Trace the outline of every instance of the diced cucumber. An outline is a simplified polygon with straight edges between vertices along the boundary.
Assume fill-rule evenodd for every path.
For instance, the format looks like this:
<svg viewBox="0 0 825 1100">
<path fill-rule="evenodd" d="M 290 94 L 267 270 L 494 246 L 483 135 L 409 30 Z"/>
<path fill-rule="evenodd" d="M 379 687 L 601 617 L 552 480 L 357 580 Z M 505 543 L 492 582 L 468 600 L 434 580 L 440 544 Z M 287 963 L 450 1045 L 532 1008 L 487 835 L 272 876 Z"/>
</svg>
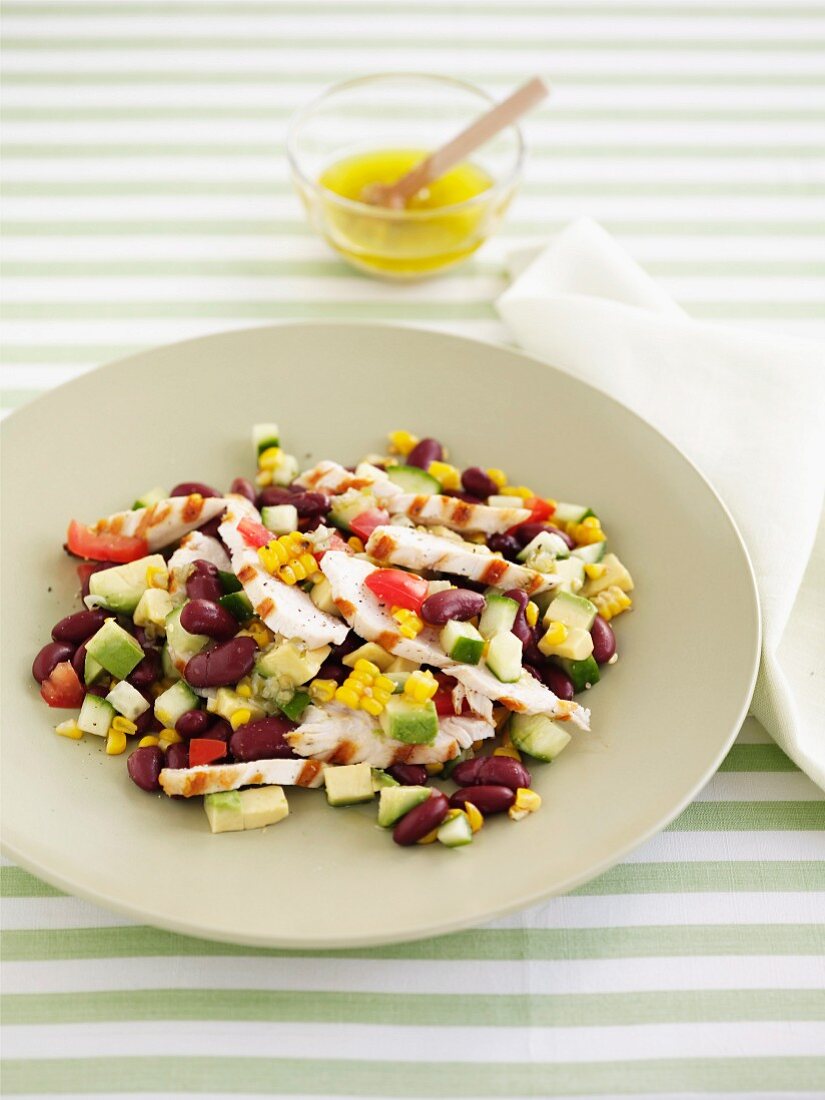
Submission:
<svg viewBox="0 0 825 1100">
<path fill-rule="evenodd" d="M 261 453 L 269 448 L 280 446 L 280 432 L 277 424 L 273 423 L 261 423 L 253 425 L 252 431 L 252 437 L 256 460 Z"/>
<path fill-rule="evenodd" d="M 382 769 L 372 767 L 371 771 L 373 791 L 378 792 L 384 789 L 401 786 L 396 779 L 395 779 Z"/>
<path fill-rule="evenodd" d="M 351 521 L 365 512 L 375 510 L 377 506 L 375 498 L 371 493 L 356 489 L 352 489 L 333 497 L 327 520 L 342 530 L 349 531 Z"/>
<path fill-rule="evenodd" d="M 298 515 L 297 508 L 289 503 L 263 507 L 261 511 L 262 522 L 265 527 L 277 535 L 288 534 L 298 529 Z"/>
<path fill-rule="evenodd" d="M 557 658 L 559 664 L 571 679 L 575 693 L 594 686 L 600 680 L 600 669 L 592 654 L 586 658 L 581 660 L 573 660 L 562 658 Z"/>
<path fill-rule="evenodd" d="M 456 620 L 449 620 L 440 633 L 441 644 L 447 654 L 452 660 L 475 665 L 480 661 L 484 648 L 484 639 L 477 629 L 468 622 L 463 622 Z"/>
<path fill-rule="evenodd" d="M 514 600 L 498 592 L 492 591 L 487 594 L 485 607 L 480 619 L 478 629 L 482 637 L 486 639 L 500 633 L 511 631 L 516 619 L 519 609 L 519 604 Z"/>
<path fill-rule="evenodd" d="M 218 578 L 224 594 L 229 594 L 242 591 L 243 586 L 234 573 L 230 571 L 218 570 Z"/>
<path fill-rule="evenodd" d="M 437 840 L 446 847 L 454 848 L 465 846 L 473 842 L 473 833 L 468 819 L 465 813 L 461 812 L 446 820 L 439 828 L 437 834 Z"/>
<path fill-rule="evenodd" d="M 86 642 L 86 652 L 108 672 L 118 679 L 125 679 L 144 657 L 143 649 L 134 637 L 118 624 L 115 619 L 111 618 L 106 620 L 93 637 Z"/>
<path fill-rule="evenodd" d="M 83 732 L 102 737 L 107 735 L 115 716 L 115 709 L 108 701 L 94 694 L 86 694 L 77 721 L 77 725 Z"/>
<path fill-rule="evenodd" d="M 518 561 L 544 572 L 551 572 L 551 562 L 569 557 L 570 553 L 567 542 L 554 532 L 542 531 L 537 535 L 521 550 L 517 556 Z"/>
<path fill-rule="evenodd" d="M 325 766 L 324 773 L 327 801 L 332 806 L 342 806 L 371 801 L 374 796 L 370 764 L 365 762 L 354 765 L 334 766 Z"/>
<path fill-rule="evenodd" d="M 394 695 L 388 701 L 379 717 L 379 723 L 386 736 L 405 743 L 416 744 L 428 744 L 433 742 L 438 733 L 438 717 L 434 703 L 430 701 L 418 703 L 402 695 Z"/>
<path fill-rule="evenodd" d="M 570 554 L 580 559 L 586 564 L 595 564 L 603 560 L 605 552 L 606 544 L 606 540 L 601 540 L 584 546 L 576 547 Z"/>
<path fill-rule="evenodd" d="M 589 631 L 576 627 L 568 627 L 565 639 L 560 642 L 550 642 L 546 633 L 539 641 L 538 646 L 541 652 L 547 656 L 555 656 L 577 661 L 585 660 L 593 651 L 593 641 Z"/>
<path fill-rule="evenodd" d="M 432 792 L 429 787 L 409 785 L 381 789 L 379 796 L 379 803 L 378 822 L 379 826 L 387 828 L 391 827 L 410 811 L 431 797 Z"/>
<path fill-rule="evenodd" d="M 555 591 L 565 590 L 576 594 L 582 587 L 585 579 L 584 563 L 580 558 L 572 556 L 563 560 L 556 560 L 552 572 L 556 577 L 560 578 L 560 582 Z"/>
<path fill-rule="evenodd" d="M 85 656 L 84 669 L 84 681 L 87 686 L 91 685 L 98 681 L 104 675 L 105 670 L 101 664 L 97 661 L 87 652 Z"/>
<path fill-rule="evenodd" d="M 573 503 L 565 502 L 557 502 L 552 518 L 556 524 L 572 522 L 573 523 L 579 523 L 584 519 L 594 514 L 591 509 L 585 506 Z"/>
<path fill-rule="evenodd" d="M 254 615 L 254 611 L 250 598 L 243 592 L 235 592 L 226 594 L 219 599 L 218 603 L 228 611 L 241 623 L 245 622 Z"/>
<path fill-rule="evenodd" d="M 296 691 L 288 701 L 279 704 L 282 712 L 292 722 L 299 722 L 304 711 L 311 702 L 309 694 L 303 691 Z"/>
<path fill-rule="evenodd" d="M 161 501 L 168 498 L 168 493 L 163 487 L 154 487 L 140 495 L 134 502 L 132 506 L 132 510 L 137 510 L 141 508 L 148 507 Z"/>
<path fill-rule="evenodd" d="M 597 608 L 589 600 L 565 591 L 557 593 L 545 612 L 543 621 L 546 625 L 551 621 L 563 622 L 567 627 L 576 627 L 589 631 L 597 613 Z"/>
<path fill-rule="evenodd" d="M 169 649 L 168 644 L 164 644 L 161 651 L 161 666 L 164 679 L 179 680 L 182 676 L 173 663 Z"/>
<path fill-rule="evenodd" d="M 434 495 L 442 493 L 442 487 L 439 481 L 421 468 L 413 466 L 400 465 L 389 468 L 386 473 L 389 480 L 400 487 L 404 492 L 416 495 Z"/>
<path fill-rule="evenodd" d="M 185 713 L 198 708 L 199 702 L 198 698 L 183 680 L 179 680 L 163 692 L 155 699 L 154 708 L 154 714 L 165 728 L 174 728 L 179 718 Z"/>
<path fill-rule="evenodd" d="M 137 689 L 126 681 L 120 681 L 110 691 L 106 697 L 106 701 L 112 705 L 116 711 L 132 722 L 149 709 L 150 704 Z"/>
<path fill-rule="evenodd" d="M 168 579 L 168 572 L 165 559 L 158 553 L 125 564 L 105 569 L 91 575 L 89 579 L 89 605 L 103 608 L 121 614 L 131 615 L 135 610 L 144 592 L 150 587 L 149 582 L 150 571 L 155 574 L 156 582 L 160 582 L 160 587 L 165 587 Z"/>
<path fill-rule="evenodd" d="M 509 723 L 509 735 L 514 747 L 541 761 L 552 762 L 571 741 L 571 735 L 564 729 L 562 724 L 555 722 L 545 715 L 514 714 Z"/>
<path fill-rule="evenodd" d="M 495 635 L 489 642 L 486 658 L 487 666 L 500 681 L 510 683 L 518 681 L 522 673 L 522 641 L 514 634 L 509 632 Z"/>
</svg>

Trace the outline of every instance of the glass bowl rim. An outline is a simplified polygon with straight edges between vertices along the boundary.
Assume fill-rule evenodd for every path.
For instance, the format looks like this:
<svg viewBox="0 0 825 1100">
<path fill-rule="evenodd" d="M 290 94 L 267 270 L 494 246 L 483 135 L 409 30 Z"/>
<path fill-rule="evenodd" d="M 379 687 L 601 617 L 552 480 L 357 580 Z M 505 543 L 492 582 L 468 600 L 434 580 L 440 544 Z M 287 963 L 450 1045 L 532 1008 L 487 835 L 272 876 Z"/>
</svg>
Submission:
<svg viewBox="0 0 825 1100">
<path fill-rule="evenodd" d="M 321 197 L 355 213 L 380 218 L 399 220 L 425 220 L 465 210 L 489 202 L 515 185 L 520 177 L 526 152 L 523 134 L 518 124 L 514 123 L 505 129 L 515 132 L 516 144 L 515 163 L 508 173 L 499 180 L 494 180 L 490 188 L 459 203 L 426 209 L 410 210 L 393 210 L 347 198 L 327 188 L 306 174 L 300 164 L 296 146 L 302 125 L 321 104 L 339 93 L 365 84 L 394 79 L 410 79 L 437 83 L 469 91 L 493 105 L 496 101 L 487 91 L 468 81 L 447 75 L 417 71 L 400 71 L 375 73 L 343 80 L 330 85 L 293 113 L 288 125 L 286 144 L 286 153 L 292 172 L 304 187 Z"/>
</svg>

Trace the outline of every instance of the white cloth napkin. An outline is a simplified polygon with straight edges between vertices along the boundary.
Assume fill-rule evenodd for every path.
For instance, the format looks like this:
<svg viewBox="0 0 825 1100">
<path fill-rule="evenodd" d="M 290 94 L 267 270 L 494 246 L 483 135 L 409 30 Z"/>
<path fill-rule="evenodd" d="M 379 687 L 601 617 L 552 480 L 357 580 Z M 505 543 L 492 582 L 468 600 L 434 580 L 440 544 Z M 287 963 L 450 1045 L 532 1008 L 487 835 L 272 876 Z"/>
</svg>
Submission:
<svg viewBox="0 0 825 1100">
<path fill-rule="evenodd" d="M 692 321 L 598 224 L 584 219 L 567 227 L 536 255 L 515 254 L 511 268 L 517 276 L 496 303 L 501 316 L 522 348 L 608 393 L 642 416 L 680 447 L 714 485 L 735 519 L 752 558 L 761 600 L 763 627 L 763 655 L 751 710 L 784 751 L 819 785 L 825 789 L 825 730 L 805 728 L 776 653 L 812 550 L 825 488 L 825 345 Z"/>
</svg>

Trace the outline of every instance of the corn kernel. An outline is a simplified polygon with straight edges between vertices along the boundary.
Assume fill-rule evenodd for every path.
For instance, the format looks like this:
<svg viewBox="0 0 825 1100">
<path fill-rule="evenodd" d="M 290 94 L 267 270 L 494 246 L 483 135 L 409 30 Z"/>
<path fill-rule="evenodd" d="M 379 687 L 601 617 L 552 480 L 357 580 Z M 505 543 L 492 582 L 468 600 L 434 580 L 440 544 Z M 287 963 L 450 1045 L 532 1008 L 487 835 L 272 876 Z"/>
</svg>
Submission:
<svg viewBox="0 0 825 1100">
<path fill-rule="evenodd" d="M 482 828 L 484 821 L 483 816 L 476 806 L 469 802 L 465 802 L 464 807 L 464 813 L 467 818 L 473 833 L 477 833 Z"/>
<path fill-rule="evenodd" d="M 436 841 L 439 827 L 434 829 L 416 842 L 417 844 L 422 845 L 430 844 Z"/>
<path fill-rule="evenodd" d="M 105 750 L 107 755 L 118 755 L 123 753 L 127 746 L 127 740 L 124 732 L 110 728 L 106 738 Z"/>
<path fill-rule="evenodd" d="M 409 454 L 419 442 L 418 437 L 408 431 L 402 430 L 397 430 L 389 433 L 388 437 L 390 444 L 390 451 L 405 456 Z"/>
<path fill-rule="evenodd" d="M 587 563 L 584 567 L 586 576 L 590 579 L 598 579 L 604 575 L 606 571 L 606 566 L 601 563 Z"/>
<path fill-rule="evenodd" d="M 519 497 L 524 500 L 535 496 L 532 490 L 524 486 L 503 485 L 500 489 L 500 495 Z"/>
<path fill-rule="evenodd" d="M 370 697 L 365 695 L 360 701 L 360 708 L 375 718 L 381 714 L 384 709 L 384 705 L 376 698 Z"/>
<path fill-rule="evenodd" d="M 264 623 L 259 620 L 252 620 L 246 624 L 245 633 L 254 638 L 260 648 L 265 648 L 273 640 L 274 636 Z"/>
<path fill-rule="evenodd" d="M 276 446 L 272 446 L 262 451 L 258 458 L 258 465 L 260 470 L 273 470 L 279 465 L 281 458 L 282 452 L 280 448 Z"/>
<path fill-rule="evenodd" d="M 179 743 L 182 741 L 181 735 L 175 730 L 171 728 L 165 728 L 160 731 L 159 738 L 159 746 L 165 750 L 169 745 Z"/>
<path fill-rule="evenodd" d="M 418 703 L 424 703 L 432 699 L 438 689 L 438 684 L 431 672 L 418 670 L 410 674 L 404 685 L 404 693 Z"/>
<path fill-rule="evenodd" d="M 632 599 L 617 585 L 613 585 L 592 597 L 592 601 L 597 608 L 599 614 L 607 621 L 620 614 L 632 607 Z"/>
<path fill-rule="evenodd" d="M 354 688 L 345 684 L 339 687 L 335 693 L 335 699 L 351 709 L 358 709 L 360 701 L 359 696 Z"/>
<path fill-rule="evenodd" d="M 381 671 L 377 665 L 370 661 L 364 658 L 360 658 L 356 663 L 354 671 L 367 674 L 374 677 L 378 677 Z"/>
<path fill-rule="evenodd" d="M 151 747 L 156 747 L 159 743 L 159 737 L 152 735 L 146 735 L 138 743 L 138 748 Z"/>
<path fill-rule="evenodd" d="M 594 528 L 600 528 L 601 524 L 599 519 L 595 516 L 588 516 L 581 521 L 583 526 Z"/>
<path fill-rule="evenodd" d="M 121 715 L 117 715 L 112 722 L 112 728 L 127 735 L 135 734 L 137 728 L 136 724 L 132 721 Z"/>
<path fill-rule="evenodd" d="M 496 468 L 488 468 L 486 471 L 488 477 L 492 480 L 500 491 L 507 483 L 507 477 L 503 470 Z"/>
<path fill-rule="evenodd" d="M 347 544 L 352 548 L 355 553 L 365 553 L 365 546 L 362 540 L 356 536 L 352 536 L 347 540 Z"/>
<path fill-rule="evenodd" d="M 252 715 L 251 710 L 247 708 L 240 708 L 231 715 L 229 720 L 233 730 L 237 730 L 241 726 L 247 724 L 251 721 Z"/>
<path fill-rule="evenodd" d="M 236 687 L 236 693 L 243 698 L 251 698 L 252 694 L 252 690 L 249 684 L 241 682 Z"/>
<path fill-rule="evenodd" d="M 563 643 L 568 638 L 568 630 L 565 624 L 558 621 L 552 620 L 549 624 L 543 639 L 547 645 L 555 646 Z"/>
<path fill-rule="evenodd" d="M 512 745 L 503 744 L 494 749 L 492 755 L 495 756 L 510 758 L 520 762 L 522 758 L 520 752 Z"/>
<path fill-rule="evenodd" d="M 601 528 L 600 522 L 597 517 L 587 517 L 580 523 L 567 523 L 567 532 L 578 545 L 588 545 L 606 540 L 606 535 Z"/>
<path fill-rule="evenodd" d="M 83 736 L 83 731 L 80 729 L 75 720 L 71 719 L 55 725 L 55 732 L 61 736 L 76 740 L 80 740 Z"/>
<path fill-rule="evenodd" d="M 316 679 L 309 684 L 309 694 L 313 701 L 317 703 L 326 703 L 332 701 L 335 697 L 337 685 L 335 680 Z"/>
<path fill-rule="evenodd" d="M 425 765 L 428 775 L 433 776 L 441 774 L 444 769 L 444 763 L 436 762 Z"/>
<path fill-rule="evenodd" d="M 272 474 L 270 470 L 259 470 L 255 476 L 255 485 L 261 488 L 269 486 L 272 482 Z"/>
<path fill-rule="evenodd" d="M 165 567 L 149 566 L 146 571 L 146 582 L 148 587 L 155 587 L 165 589 L 168 583 L 168 572 Z"/>
<path fill-rule="evenodd" d="M 540 795 L 534 790 L 527 788 L 517 788 L 515 801 L 508 811 L 509 816 L 514 820 L 520 820 L 529 814 L 537 811 L 541 806 L 542 801 Z"/>
<path fill-rule="evenodd" d="M 525 616 L 527 623 L 530 627 L 534 627 L 537 623 L 539 610 L 537 604 L 533 601 L 529 601 L 526 606 L 525 611 Z"/>
<path fill-rule="evenodd" d="M 399 623 L 399 632 L 402 636 L 410 639 L 414 639 L 423 630 L 424 624 L 422 619 L 413 611 L 407 608 L 393 607 L 391 610 L 392 617 Z"/>
<path fill-rule="evenodd" d="M 432 461 L 426 471 L 439 482 L 443 488 L 449 490 L 457 490 L 461 488 L 461 478 L 460 471 L 455 467 L 448 463 L 440 461 Z"/>
</svg>

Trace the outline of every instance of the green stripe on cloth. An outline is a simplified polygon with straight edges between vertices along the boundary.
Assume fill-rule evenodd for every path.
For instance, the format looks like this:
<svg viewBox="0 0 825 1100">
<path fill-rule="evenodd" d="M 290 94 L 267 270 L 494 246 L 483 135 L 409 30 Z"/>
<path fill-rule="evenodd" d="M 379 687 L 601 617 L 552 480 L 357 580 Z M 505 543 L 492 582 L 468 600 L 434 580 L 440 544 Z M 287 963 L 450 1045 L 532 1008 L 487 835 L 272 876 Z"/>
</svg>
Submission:
<svg viewBox="0 0 825 1100">
<path fill-rule="evenodd" d="M 437 1068 L 425 1061 L 389 1063 L 323 1059 L 302 1060 L 214 1057 L 97 1058 L 93 1059 L 56 1058 L 42 1061 L 8 1060 L 4 1063 L 5 1094 L 132 1092 L 137 1081 L 141 1090 L 175 1093 L 236 1092 L 271 1095 L 274 1087 L 282 1095 L 317 1095 L 319 1088 L 327 1095 L 398 1097 L 448 1097 L 581 1096 L 594 1093 L 653 1094 L 715 1090 L 755 1093 L 792 1091 L 820 1094 L 825 1085 L 825 1059 L 806 1057 L 683 1059 L 653 1059 L 646 1061 L 529 1064 L 521 1063 L 438 1063 Z"/>
<path fill-rule="evenodd" d="M 668 828 L 672 831 L 723 830 L 741 831 L 758 830 L 825 830 L 825 801 L 776 801 L 757 802 L 694 802 L 683 811 Z"/>
<path fill-rule="evenodd" d="M 371 948 L 311 952 L 311 957 L 432 960 L 542 960 L 771 955 L 825 955 L 825 927 L 818 925 L 742 925 L 730 926 L 692 925 L 570 929 L 473 930 L 429 940 Z M 2 933 L 0 945 L 6 961 L 188 956 L 219 956 L 307 957 L 308 952 L 245 947 L 192 938 L 144 926 L 61 929 L 58 937 L 46 931 L 9 930 Z"/>
<path fill-rule="evenodd" d="M 156 989 L 53 994 L 14 994 L 0 997 L 0 1009 L 5 1025 L 36 1025 L 147 1021 L 216 1020 L 283 1022 L 373 1024 L 392 1026 L 602 1027 L 621 1019 L 624 1025 L 713 1021 L 825 1020 L 825 996 L 818 990 L 716 990 L 552 995 L 548 994 L 520 995 L 492 994 L 488 997 L 444 994 L 325 992 L 287 990 Z"/>
</svg>

